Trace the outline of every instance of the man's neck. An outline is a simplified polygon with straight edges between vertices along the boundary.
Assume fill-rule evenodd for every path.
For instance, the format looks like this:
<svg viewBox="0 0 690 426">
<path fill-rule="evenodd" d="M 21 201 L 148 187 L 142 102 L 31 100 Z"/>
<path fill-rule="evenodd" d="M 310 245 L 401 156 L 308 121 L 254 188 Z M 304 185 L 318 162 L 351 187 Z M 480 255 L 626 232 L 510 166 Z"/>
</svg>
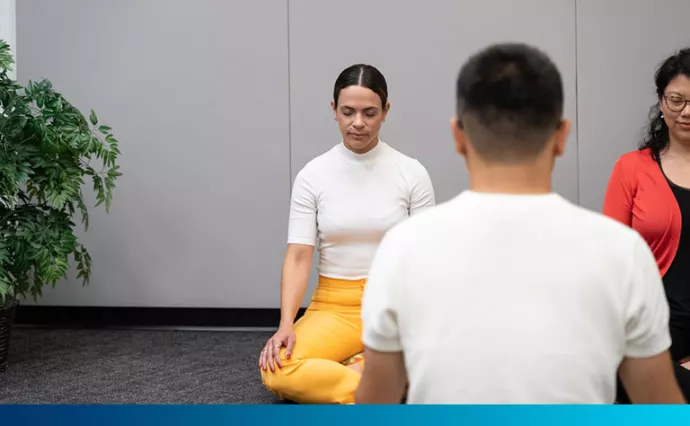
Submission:
<svg viewBox="0 0 690 426">
<path fill-rule="evenodd" d="M 477 167 L 476 170 L 470 170 L 470 189 L 479 192 L 513 194 L 545 194 L 551 192 L 551 171 L 533 166 L 503 166 L 491 166 Z"/>
</svg>

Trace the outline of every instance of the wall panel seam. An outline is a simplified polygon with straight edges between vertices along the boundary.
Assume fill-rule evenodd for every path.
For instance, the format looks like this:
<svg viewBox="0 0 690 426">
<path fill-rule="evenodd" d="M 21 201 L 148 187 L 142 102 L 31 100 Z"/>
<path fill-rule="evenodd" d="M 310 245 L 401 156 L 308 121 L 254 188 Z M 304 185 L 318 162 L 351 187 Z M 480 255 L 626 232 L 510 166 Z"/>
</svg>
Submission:
<svg viewBox="0 0 690 426">
<path fill-rule="evenodd" d="M 579 73 L 578 52 L 578 0 L 573 0 L 574 2 L 575 37 L 575 130 L 576 136 L 575 140 L 576 148 L 576 197 L 578 205 L 581 205 L 580 190 L 580 134 L 579 127 L 580 129 L 579 106 L 579 86 L 578 77 Z"/>
<path fill-rule="evenodd" d="M 292 161 L 292 126 L 291 103 L 291 96 L 292 92 L 291 85 L 291 54 L 290 43 L 291 45 L 290 36 L 290 0 L 286 0 L 287 38 L 286 36 L 287 44 L 287 67 L 288 109 L 288 167 L 289 171 L 288 180 L 288 193 L 291 197 L 292 185 L 293 168 Z"/>
</svg>

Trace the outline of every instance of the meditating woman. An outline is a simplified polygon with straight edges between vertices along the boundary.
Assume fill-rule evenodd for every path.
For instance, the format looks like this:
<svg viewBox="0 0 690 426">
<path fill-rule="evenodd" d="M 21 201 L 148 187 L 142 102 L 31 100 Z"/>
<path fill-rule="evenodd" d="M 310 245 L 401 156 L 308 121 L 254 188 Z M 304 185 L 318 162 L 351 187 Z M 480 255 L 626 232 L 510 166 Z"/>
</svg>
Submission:
<svg viewBox="0 0 690 426">
<path fill-rule="evenodd" d="M 671 355 L 676 364 L 676 376 L 686 398 L 690 398 L 690 360 L 690 49 L 685 49 L 666 59 L 655 74 L 656 92 L 659 100 L 651 109 L 651 119 L 646 136 L 640 149 L 623 155 L 616 163 L 608 185 L 604 203 L 603 213 L 637 230 L 648 243 L 657 260 L 670 308 Z"/>
<path fill-rule="evenodd" d="M 281 319 L 278 331 L 268 340 L 259 357 L 259 365 L 264 385 L 280 397 L 299 403 L 326 403 L 347 404 L 354 403 L 354 394 L 360 379 L 363 361 L 345 366 L 343 361 L 363 351 L 361 339 L 361 300 L 370 264 L 384 233 L 397 223 L 435 203 L 433 187 L 426 169 L 416 160 L 401 153 L 379 139 L 379 130 L 389 110 L 387 84 L 383 75 L 373 66 L 359 64 L 346 68 L 336 79 L 331 106 L 342 136 L 342 142 L 309 162 L 296 176 L 292 192 L 287 247 L 282 272 L 281 299 Z M 314 251 L 317 242 L 319 282 L 306 313 L 294 324 L 296 314 L 305 294 Z"/>
</svg>

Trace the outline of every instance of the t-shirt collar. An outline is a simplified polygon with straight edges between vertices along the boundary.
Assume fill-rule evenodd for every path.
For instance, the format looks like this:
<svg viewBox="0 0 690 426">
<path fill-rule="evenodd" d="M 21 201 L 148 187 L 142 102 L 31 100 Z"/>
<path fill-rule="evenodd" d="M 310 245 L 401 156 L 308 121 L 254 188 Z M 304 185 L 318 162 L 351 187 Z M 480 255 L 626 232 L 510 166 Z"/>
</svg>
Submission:
<svg viewBox="0 0 690 426">
<path fill-rule="evenodd" d="M 385 149 L 385 143 L 379 138 L 377 145 L 371 150 L 363 154 L 359 154 L 352 151 L 346 147 L 343 141 L 338 145 L 339 151 L 347 158 L 355 161 L 362 162 L 366 162 L 371 161 L 380 156 Z"/>
</svg>

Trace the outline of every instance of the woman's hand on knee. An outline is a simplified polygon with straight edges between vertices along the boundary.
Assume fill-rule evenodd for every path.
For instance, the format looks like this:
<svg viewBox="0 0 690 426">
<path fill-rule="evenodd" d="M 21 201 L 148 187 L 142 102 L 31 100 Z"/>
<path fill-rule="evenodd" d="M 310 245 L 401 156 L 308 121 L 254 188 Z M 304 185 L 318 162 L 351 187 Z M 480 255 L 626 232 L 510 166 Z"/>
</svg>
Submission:
<svg viewBox="0 0 690 426">
<path fill-rule="evenodd" d="M 266 372 L 268 368 L 273 372 L 275 372 L 275 367 L 282 368 L 282 364 L 280 356 L 280 352 L 283 347 L 286 347 L 285 356 L 286 359 L 290 359 L 296 340 L 294 330 L 291 325 L 290 327 L 282 327 L 268 340 L 259 357 L 259 367 Z"/>
</svg>

